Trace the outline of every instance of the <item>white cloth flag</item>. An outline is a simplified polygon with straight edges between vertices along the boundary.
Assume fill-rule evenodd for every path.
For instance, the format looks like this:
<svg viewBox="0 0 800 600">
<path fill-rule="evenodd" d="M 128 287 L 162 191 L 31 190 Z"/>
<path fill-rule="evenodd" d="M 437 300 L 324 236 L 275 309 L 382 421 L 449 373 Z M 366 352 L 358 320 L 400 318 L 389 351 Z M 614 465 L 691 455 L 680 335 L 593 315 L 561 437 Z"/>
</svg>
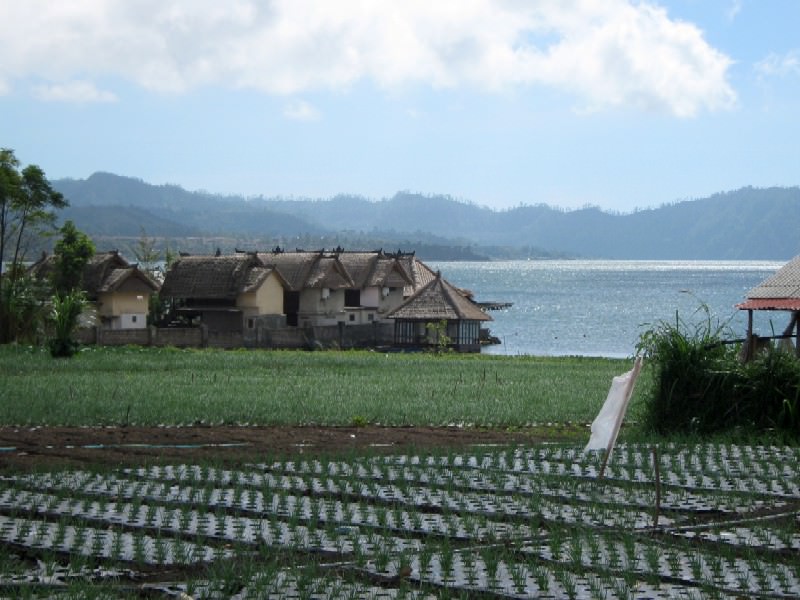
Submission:
<svg viewBox="0 0 800 600">
<path fill-rule="evenodd" d="M 641 357 L 637 357 L 632 370 L 613 378 L 611 386 L 604 404 L 591 426 L 591 437 L 584 451 L 606 449 L 608 455 L 612 451 L 628 404 L 633 391 L 635 382 L 641 368 Z"/>
</svg>

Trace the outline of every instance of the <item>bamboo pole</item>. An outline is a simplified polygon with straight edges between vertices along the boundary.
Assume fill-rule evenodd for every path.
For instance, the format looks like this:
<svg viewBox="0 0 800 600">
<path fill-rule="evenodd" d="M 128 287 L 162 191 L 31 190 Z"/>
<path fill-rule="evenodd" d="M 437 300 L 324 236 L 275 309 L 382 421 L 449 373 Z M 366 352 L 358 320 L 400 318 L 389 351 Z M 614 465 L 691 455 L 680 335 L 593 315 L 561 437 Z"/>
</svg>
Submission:
<svg viewBox="0 0 800 600">
<path fill-rule="evenodd" d="M 657 446 L 652 446 L 652 454 L 654 467 L 655 481 L 655 499 L 654 522 L 654 528 L 658 528 L 660 512 L 661 491 L 660 474 L 660 466 L 659 455 Z"/>
</svg>

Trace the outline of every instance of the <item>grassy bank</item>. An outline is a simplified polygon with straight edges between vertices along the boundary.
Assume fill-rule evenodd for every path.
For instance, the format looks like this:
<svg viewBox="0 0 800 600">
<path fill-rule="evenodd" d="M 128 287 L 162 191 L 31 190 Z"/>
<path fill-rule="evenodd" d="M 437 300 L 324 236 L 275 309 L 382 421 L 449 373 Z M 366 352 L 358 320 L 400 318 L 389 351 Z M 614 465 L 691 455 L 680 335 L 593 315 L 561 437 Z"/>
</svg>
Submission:
<svg viewBox="0 0 800 600">
<path fill-rule="evenodd" d="M 483 426 L 520 426 L 537 422 L 592 421 L 604 400 L 612 377 L 630 368 L 631 361 L 580 357 L 500 357 L 473 355 L 387 354 L 368 352 L 320 352 L 183 350 L 139 348 L 86 348 L 71 360 L 54 360 L 42 349 L 6 346 L 0 348 L 0 425 L 85 425 L 226 423 L 343 425 L 364 422 L 392 425 L 443 425 L 455 423 Z M 639 418 L 641 385 L 631 405 L 630 418 Z"/>
</svg>

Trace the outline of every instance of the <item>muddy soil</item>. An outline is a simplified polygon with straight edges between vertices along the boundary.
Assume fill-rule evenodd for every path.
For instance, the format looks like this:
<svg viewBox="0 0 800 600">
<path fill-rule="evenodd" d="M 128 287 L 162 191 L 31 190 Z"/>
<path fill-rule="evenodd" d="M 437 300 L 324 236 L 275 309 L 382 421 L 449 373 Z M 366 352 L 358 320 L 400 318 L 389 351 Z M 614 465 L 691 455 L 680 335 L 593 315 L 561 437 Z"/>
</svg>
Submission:
<svg viewBox="0 0 800 600">
<path fill-rule="evenodd" d="M 168 461 L 241 463 L 262 460 L 272 457 L 388 452 L 430 451 L 436 449 L 459 449 L 483 445 L 524 444 L 588 437 L 587 427 L 569 425 L 546 429 L 530 428 L 511 431 L 492 429 L 474 429 L 438 427 L 384 427 L 368 425 L 360 427 L 276 426 L 264 427 L 246 426 L 128 427 L 72 427 L 0 428 L 0 470 L 28 470 L 53 466 L 110 466 Z"/>
</svg>

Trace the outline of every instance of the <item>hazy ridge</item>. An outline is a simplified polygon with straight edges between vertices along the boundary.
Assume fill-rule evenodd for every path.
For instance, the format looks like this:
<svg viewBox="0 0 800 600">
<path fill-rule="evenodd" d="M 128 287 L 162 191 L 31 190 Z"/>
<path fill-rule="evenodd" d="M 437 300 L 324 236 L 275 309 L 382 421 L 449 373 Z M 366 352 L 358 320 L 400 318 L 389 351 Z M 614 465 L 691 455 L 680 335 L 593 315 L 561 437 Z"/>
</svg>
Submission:
<svg viewBox="0 0 800 600">
<path fill-rule="evenodd" d="M 52 183 L 72 204 L 61 214 L 98 240 L 109 242 L 139 237 L 143 227 L 147 235 L 168 241 L 180 249 L 203 251 L 215 245 L 228 252 L 236 245 L 262 249 L 277 244 L 287 246 L 364 248 L 409 249 L 412 243 L 424 257 L 435 259 L 515 258 L 565 256 L 614 259 L 785 260 L 800 253 L 800 187 L 746 188 L 626 214 L 608 213 L 596 207 L 567 211 L 536 203 L 499 211 L 444 196 L 400 192 L 391 198 L 377 201 L 347 194 L 328 199 L 247 198 L 188 191 L 176 185 L 152 185 L 137 179 L 99 172 L 84 180 L 62 179 Z"/>
</svg>

